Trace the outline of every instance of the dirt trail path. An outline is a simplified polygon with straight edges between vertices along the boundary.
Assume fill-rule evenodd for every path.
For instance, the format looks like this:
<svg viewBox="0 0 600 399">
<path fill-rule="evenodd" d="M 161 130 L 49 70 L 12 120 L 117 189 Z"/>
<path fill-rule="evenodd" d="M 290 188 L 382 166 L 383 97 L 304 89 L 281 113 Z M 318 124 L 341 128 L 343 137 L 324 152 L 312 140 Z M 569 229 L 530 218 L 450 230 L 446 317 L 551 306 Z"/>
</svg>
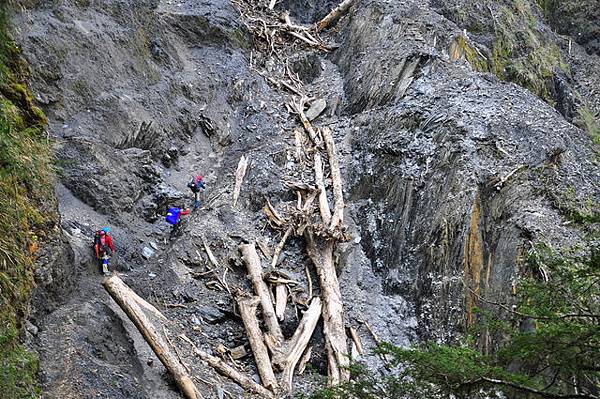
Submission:
<svg viewBox="0 0 600 399">
<path fill-rule="evenodd" d="M 42 382 L 46 387 L 46 398 L 144 398 L 148 397 L 166 399 L 179 397 L 164 382 L 164 370 L 135 328 L 122 321 L 127 319 L 106 293 L 101 285 L 102 277 L 92 256 L 90 245 L 90 232 L 99 226 L 110 225 L 104 216 L 97 213 L 90 207 L 78 200 L 63 186 L 59 184 L 58 191 L 63 228 L 75 253 L 76 271 L 76 287 L 62 306 L 42 319 L 36 341 L 42 367 Z M 128 252 L 118 240 L 124 234 L 121 229 L 113 227 L 115 240 L 123 252 Z M 147 361 L 152 361 L 152 367 L 148 366 Z"/>
</svg>

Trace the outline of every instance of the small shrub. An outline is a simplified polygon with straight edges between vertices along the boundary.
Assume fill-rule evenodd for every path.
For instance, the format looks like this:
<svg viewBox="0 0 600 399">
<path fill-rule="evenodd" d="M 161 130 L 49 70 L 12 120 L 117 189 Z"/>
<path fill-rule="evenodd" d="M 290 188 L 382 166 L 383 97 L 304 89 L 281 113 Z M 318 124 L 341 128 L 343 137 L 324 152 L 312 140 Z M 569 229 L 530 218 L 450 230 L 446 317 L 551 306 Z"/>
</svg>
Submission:
<svg viewBox="0 0 600 399">
<path fill-rule="evenodd" d="M 495 39 L 492 51 L 492 71 L 500 78 L 514 82 L 528 89 L 533 93 L 547 102 L 552 103 L 550 87 L 555 69 L 567 71 L 568 67 L 562 59 L 559 48 L 554 44 L 547 42 L 537 28 L 536 20 L 528 0 L 515 0 L 514 10 L 505 6 L 501 7 L 501 11 L 495 26 Z"/>
<path fill-rule="evenodd" d="M 476 48 L 468 43 L 466 38 L 462 35 L 458 35 L 451 44 L 449 50 L 449 54 L 452 60 L 457 60 L 463 57 L 476 71 L 489 71 L 489 66 L 487 60 L 478 52 Z"/>
<path fill-rule="evenodd" d="M 578 109 L 578 118 L 576 121 L 579 126 L 585 129 L 588 133 L 594 144 L 600 146 L 600 127 L 598 123 L 598 115 L 594 114 L 587 106 L 583 106 Z"/>
</svg>

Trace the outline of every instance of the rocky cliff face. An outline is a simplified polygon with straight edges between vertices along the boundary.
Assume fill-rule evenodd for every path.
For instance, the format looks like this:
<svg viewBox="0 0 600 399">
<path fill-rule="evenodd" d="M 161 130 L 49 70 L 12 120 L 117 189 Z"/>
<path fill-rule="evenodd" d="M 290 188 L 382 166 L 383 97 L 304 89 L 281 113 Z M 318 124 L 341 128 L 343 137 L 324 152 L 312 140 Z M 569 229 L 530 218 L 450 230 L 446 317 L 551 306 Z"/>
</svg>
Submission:
<svg viewBox="0 0 600 399">
<path fill-rule="evenodd" d="M 293 176 L 293 118 L 282 105 L 287 98 L 250 67 L 255 43 L 232 1 L 157 0 L 62 1 L 22 1 L 23 10 L 14 19 L 18 38 L 33 69 L 33 90 L 49 118 L 61 175 L 57 189 L 62 225 L 75 259 L 58 258 L 49 267 L 59 278 L 40 286 L 35 344 L 41 355 L 42 381 L 48 398 L 93 397 L 177 398 L 163 370 L 132 326 L 103 290 L 89 247 L 93 229 L 110 224 L 119 251 L 113 262 L 136 292 L 159 306 L 179 330 L 205 348 L 246 344 L 243 328 L 227 292 L 213 289 L 209 277 L 193 279 L 193 272 L 206 271 L 207 260 L 202 248 L 203 236 L 222 263 L 230 265 L 229 285 L 245 284 L 236 246 L 243 240 L 261 239 L 273 248 L 280 239 L 267 228 L 261 210 L 267 197 L 274 203 L 296 198 L 281 182 L 281 176 Z M 562 92 L 551 84 L 544 101 L 527 89 L 500 79 L 468 54 L 475 48 L 486 58 L 485 44 L 493 43 L 495 33 L 479 27 L 456 53 L 456 42 L 473 23 L 461 23 L 454 14 L 468 6 L 459 2 L 362 0 L 325 38 L 338 46 L 330 55 L 299 47 L 291 63 L 310 90 L 329 104 L 318 123 L 331 126 L 341 152 L 349 231 L 354 239 L 338 248 L 337 261 L 349 326 L 366 319 L 381 338 L 401 345 L 428 338 L 451 340 L 473 321 L 479 294 L 493 299 L 510 297 L 531 241 L 545 239 L 559 246 L 576 242 L 582 227 L 565 219 L 565 212 L 598 203 L 600 192 L 596 151 L 587 132 L 572 123 L 581 101 L 598 111 L 596 89 L 598 56 L 585 50 L 565 37 L 552 35 L 568 74 Z M 162 216 L 166 205 L 191 203 L 185 184 L 195 171 L 206 176 L 208 208 L 194 213 L 182 237 L 170 241 Z M 311 23 L 334 4 L 330 1 L 289 1 L 279 3 L 277 9 L 288 9 L 297 23 Z M 222 387 L 237 396 L 240 389 L 186 355 L 185 360 L 206 386 L 207 395 L 217 397 Z M 296 280 L 306 284 L 304 269 L 309 263 L 301 239 L 290 242 L 283 261 Z M 250 167 L 237 208 L 230 205 L 236 165 L 241 155 L 249 156 Z M 541 13 L 530 4 L 537 31 L 550 34 Z M 485 8 L 472 10 L 467 19 L 488 20 Z M 324 371 L 323 355 L 318 349 L 313 361 L 316 370 Z M 559 82 L 565 72 L 557 71 L 542 82 Z M 293 331 L 296 316 L 290 306 L 287 330 Z M 366 346 L 375 344 L 365 329 L 359 330 Z M 78 287 L 72 292 L 63 288 L 66 280 Z M 584 212 L 599 212 L 595 204 Z M 46 293 L 56 291 L 51 304 Z M 323 340 L 317 332 L 314 348 Z"/>
</svg>

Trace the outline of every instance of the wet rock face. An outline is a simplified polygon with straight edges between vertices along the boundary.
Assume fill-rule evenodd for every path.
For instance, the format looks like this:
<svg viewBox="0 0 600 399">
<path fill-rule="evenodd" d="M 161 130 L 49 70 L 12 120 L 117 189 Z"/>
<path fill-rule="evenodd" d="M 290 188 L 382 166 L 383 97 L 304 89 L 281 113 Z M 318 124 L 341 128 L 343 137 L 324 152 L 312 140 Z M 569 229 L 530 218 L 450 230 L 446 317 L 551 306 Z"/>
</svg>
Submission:
<svg viewBox="0 0 600 399">
<path fill-rule="evenodd" d="M 448 27 L 462 30 L 447 38 L 451 40 L 457 37 L 467 38 L 467 45 L 473 53 L 467 57 L 475 69 L 486 70 L 529 89 L 544 99 L 569 121 L 576 119 L 578 108 L 587 106 L 599 112 L 600 104 L 591 87 L 598 87 L 598 74 L 592 71 L 598 69 L 598 58 L 590 55 L 598 55 L 598 9 L 596 1 L 548 1 L 544 2 L 526 1 L 486 1 L 474 2 L 462 0 L 439 1 L 433 0 L 429 6 L 447 19 Z M 437 42 L 447 48 L 450 43 L 439 37 Z M 577 42 L 581 47 L 571 45 Z"/>
<path fill-rule="evenodd" d="M 207 155 L 232 141 L 232 125 L 237 123 L 231 115 L 236 104 L 229 99 L 230 89 L 223 90 L 219 88 L 234 81 L 245 62 L 239 51 L 232 56 L 229 49 L 247 46 L 245 34 L 238 22 L 237 12 L 228 1 L 218 1 L 198 7 L 191 2 L 121 1 L 79 3 L 63 2 L 36 8 L 31 11 L 41 22 L 34 26 L 24 21 L 16 21 L 18 25 L 29 26 L 25 46 L 30 49 L 27 56 L 30 63 L 37 66 L 32 77 L 34 90 L 51 121 L 50 128 L 54 135 L 67 140 L 59 151 L 65 184 L 84 202 L 105 213 L 129 212 L 142 200 L 162 208 L 166 201 L 160 177 L 148 182 L 147 164 L 161 159 L 161 168 L 178 168 L 179 151 L 173 154 L 173 147 L 189 151 L 190 139 L 198 133 L 203 133 L 206 138 L 197 140 Z M 47 75 L 48 70 L 57 71 L 52 77 Z"/>
<path fill-rule="evenodd" d="M 77 397 L 97 390 L 105 397 L 146 398 L 145 388 L 138 383 L 143 380 L 141 366 L 136 358 L 133 343 L 126 333 L 121 320 L 113 311 L 100 301 L 92 303 L 79 303 L 67 304 L 50 317 L 56 319 L 55 329 L 43 329 L 38 335 L 38 347 L 42 358 L 53 356 L 56 362 L 64 367 L 42 368 L 41 381 L 46 388 L 45 396 L 52 399 Z M 89 317 L 92 313 L 96 317 Z"/>
<path fill-rule="evenodd" d="M 52 311 L 64 303 L 74 288 L 78 276 L 78 272 L 75 264 L 73 251 L 65 237 L 56 230 L 53 232 L 57 235 L 40 251 L 34 274 L 35 281 L 37 286 L 32 300 L 36 314 L 32 315 L 34 319 L 42 316 Z"/>
</svg>

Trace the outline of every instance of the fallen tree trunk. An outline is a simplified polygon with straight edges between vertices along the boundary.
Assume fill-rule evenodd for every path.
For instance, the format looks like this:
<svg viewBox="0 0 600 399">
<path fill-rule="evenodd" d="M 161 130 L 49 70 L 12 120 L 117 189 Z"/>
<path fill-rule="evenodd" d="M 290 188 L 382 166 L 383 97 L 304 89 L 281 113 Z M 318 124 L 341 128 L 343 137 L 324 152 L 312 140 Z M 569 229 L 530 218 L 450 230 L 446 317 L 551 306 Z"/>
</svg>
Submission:
<svg viewBox="0 0 600 399">
<path fill-rule="evenodd" d="M 262 383 L 266 388 L 274 392 L 278 391 L 278 386 L 277 381 L 274 375 L 267 349 L 263 339 L 263 335 L 260 329 L 256 315 L 257 306 L 261 301 L 259 297 L 252 297 L 250 298 L 238 298 L 238 304 L 240 312 L 254 356 L 255 360 Z"/>
<path fill-rule="evenodd" d="M 315 296 L 312 301 L 308 309 L 304 314 L 300 323 L 289 342 L 289 346 L 287 355 L 281 364 L 283 371 L 281 378 L 282 384 L 286 390 L 291 391 L 292 387 L 294 369 L 301 358 L 311 338 L 321 314 L 322 309 L 321 300 Z"/>
<path fill-rule="evenodd" d="M 293 226 L 289 226 L 287 230 L 285 232 L 280 242 L 276 247 L 274 251 L 274 253 L 271 264 L 271 268 L 274 269 L 276 268 L 279 257 L 284 247 L 286 242 L 293 230 Z"/>
<path fill-rule="evenodd" d="M 319 279 L 323 304 L 323 328 L 328 351 L 329 367 L 329 384 L 334 385 L 349 380 L 349 372 L 347 368 L 349 361 L 343 314 L 343 308 L 341 294 L 333 260 L 334 241 L 330 240 L 320 243 L 316 242 L 312 233 L 308 229 L 306 234 L 307 242 L 307 252 L 315 266 Z"/>
<path fill-rule="evenodd" d="M 260 395 L 267 398 L 274 398 L 273 393 L 268 390 L 247 376 L 241 373 L 220 359 L 205 352 L 196 347 L 196 345 L 186 336 L 183 334 L 178 337 L 191 345 L 194 352 L 203 361 L 223 375 L 233 380 L 248 392 Z"/>
<path fill-rule="evenodd" d="M 327 15 L 323 19 L 317 23 L 316 28 L 318 32 L 326 28 L 334 22 L 336 21 L 349 10 L 350 6 L 353 4 L 354 0 L 344 0 Z"/>
<path fill-rule="evenodd" d="M 235 186 L 233 196 L 233 206 L 235 207 L 240 194 L 241 188 L 247 169 L 248 165 L 248 161 L 246 156 L 242 156 L 238 164 L 235 176 Z"/>
<path fill-rule="evenodd" d="M 307 347 L 299 362 L 297 369 L 297 374 L 301 375 L 304 373 L 306 365 L 310 359 L 312 355 L 312 346 L 308 346 L 310 347 Z"/>
<path fill-rule="evenodd" d="M 317 147 L 321 147 L 321 144 L 316 131 L 315 131 L 310 122 L 306 116 L 304 112 L 304 106 L 307 100 L 307 97 L 301 97 L 298 102 L 294 101 L 292 103 L 292 107 L 298 116 L 306 131 L 312 141 Z"/>
<path fill-rule="evenodd" d="M 287 288 L 285 284 L 276 284 L 275 288 L 275 292 L 276 304 L 275 309 L 277 317 L 280 321 L 284 321 L 284 316 L 287 304 L 287 299 L 288 295 Z"/>
<path fill-rule="evenodd" d="M 345 204 L 344 202 L 340 167 L 331 130 L 330 128 L 326 127 L 322 130 L 323 137 L 328 154 L 329 162 L 331 171 L 332 187 L 334 202 L 334 210 L 330 225 L 329 227 L 332 231 L 336 229 L 341 228 L 343 224 L 343 220 Z M 327 224 L 326 219 L 323 223 Z"/>
<path fill-rule="evenodd" d="M 359 355 L 363 355 L 364 354 L 364 350 L 359 336 L 355 328 L 351 327 L 349 329 L 350 335 L 353 341 L 353 343 L 356 348 L 356 350 Z"/>
<path fill-rule="evenodd" d="M 117 275 L 108 278 L 103 281 L 103 286 L 111 296 L 123 310 L 140 332 L 164 366 L 172 375 L 185 397 L 189 399 L 201 399 L 202 396 L 191 379 L 178 357 L 145 314 L 143 308 L 150 309 L 154 307 L 135 294 Z M 140 302 L 145 303 L 140 306 Z"/>
<path fill-rule="evenodd" d="M 256 294 L 260 299 L 263 315 L 269 332 L 278 343 L 283 342 L 283 337 L 268 288 L 262 277 L 262 272 L 263 272 L 260 260 L 254 244 L 242 244 L 239 248 L 248 271 L 248 275 L 253 285 Z"/>
<path fill-rule="evenodd" d="M 325 189 L 323 171 L 322 159 L 320 154 L 317 149 L 314 154 L 314 163 L 315 183 L 319 191 L 319 208 L 322 220 L 325 226 L 329 225 L 331 218 L 331 213 L 328 202 L 327 193 Z"/>
</svg>

